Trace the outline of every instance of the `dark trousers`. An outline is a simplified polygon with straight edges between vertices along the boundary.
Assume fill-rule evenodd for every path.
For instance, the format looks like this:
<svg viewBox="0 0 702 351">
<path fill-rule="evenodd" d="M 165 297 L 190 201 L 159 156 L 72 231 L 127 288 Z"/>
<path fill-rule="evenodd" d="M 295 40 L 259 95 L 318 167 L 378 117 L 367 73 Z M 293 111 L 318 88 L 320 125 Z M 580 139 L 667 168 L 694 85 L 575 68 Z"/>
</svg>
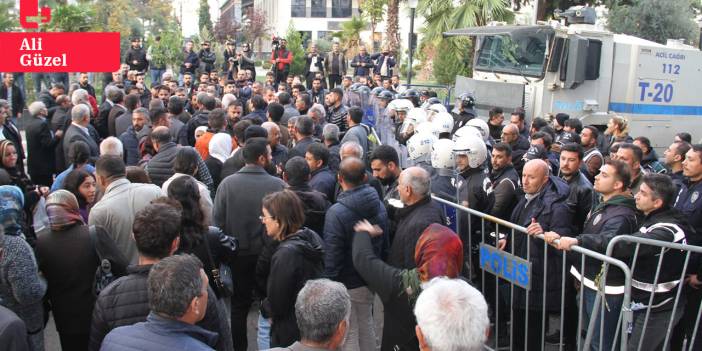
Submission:
<svg viewBox="0 0 702 351">
<path fill-rule="evenodd" d="M 528 310 L 529 313 L 527 318 L 525 309 L 514 308 L 514 315 L 512 323 L 513 350 L 542 350 L 542 329 L 543 321 L 541 309 L 534 309 Z M 545 330 L 548 331 L 548 325 Z M 525 344 L 525 337 L 527 338 Z M 548 314 L 546 316 L 548 319 Z"/>
<path fill-rule="evenodd" d="M 31 179 L 33 183 L 42 186 L 46 186 L 50 187 L 53 183 L 53 175 L 51 174 L 30 174 Z"/>
<path fill-rule="evenodd" d="M 255 286 L 255 278 L 254 274 L 258 257 L 257 255 L 249 255 L 245 256 L 237 256 L 231 264 L 232 276 L 234 280 L 234 290 L 231 299 L 231 326 L 233 342 L 235 351 L 246 351 L 248 346 L 247 335 L 247 316 L 253 302 L 253 290 Z"/>
<path fill-rule="evenodd" d="M 687 285 L 685 285 L 683 293 L 687 300 L 682 318 L 673 331 L 671 338 L 671 350 L 682 350 L 683 341 L 687 337 L 687 347 L 689 350 L 693 335 L 696 336 L 692 350 L 702 350 L 702 327 L 698 328 L 697 330 L 694 329 L 697 319 L 702 299 L 702 290 L 694 289 Z M 702 326 L 702 321 L 701 319 L 700 324 Z"/>
<path fill-rule="evenodd" d="M 277 69 L 273 72 L 275 72 L 275 79 L 274 86 L 276 86 L 276 87 L 282 82 L 286 82 L 288 76 L 288 72 L 287 70 L 281 71 Z"/>
<path fill-rule="evenodd" d="M 316 73 L 317 72 L 308 72 L 306 78 L 306 83 L 307 89 L 312 89 L 312 83 L 315 77 Z M 327 85 L 324 79 L 322 79 L 322 87 L 325 88 L 326 88 L 326 84 Z"/>
<path fill-rule="evenodd" d="M 342 76 L 338 74 L 330 74 L 328 78 L 328 83 L 329 89 L 332 89 L 338 85 L 341 85 L 342 80 Z"/>
<path fill-rule="evenodd" d="M 82 334 L 64 333 L 59 333 L 61 348 L 63 350 L 71 350 L 82 351 L 88 349 L 89 341 L 89 333 Z"/>
</svg>

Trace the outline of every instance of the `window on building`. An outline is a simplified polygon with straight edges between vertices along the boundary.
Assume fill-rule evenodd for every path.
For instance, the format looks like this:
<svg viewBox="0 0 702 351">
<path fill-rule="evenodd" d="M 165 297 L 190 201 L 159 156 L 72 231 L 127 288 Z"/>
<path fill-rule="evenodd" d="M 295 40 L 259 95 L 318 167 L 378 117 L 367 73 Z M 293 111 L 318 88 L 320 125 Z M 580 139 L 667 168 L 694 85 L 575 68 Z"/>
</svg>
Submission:
<svg viewBox="0 0 702 351">
<path fill-rule="evenodd" d="M 351 17 L 352 11 L 352 0 L 332 0 L 332 17 L 336 18 L 340 18 Z"/>
<path fill-rule="evenodd" d="M 292 0 L 291 3 L 291 17 L 306 17 L 306 0 Z"/>
<path fill-rule="evenodd" d="M 326 17 L 326 0 L 311 0 L 311 17 L 322 17 L 322 18 Z"/>
</svg>

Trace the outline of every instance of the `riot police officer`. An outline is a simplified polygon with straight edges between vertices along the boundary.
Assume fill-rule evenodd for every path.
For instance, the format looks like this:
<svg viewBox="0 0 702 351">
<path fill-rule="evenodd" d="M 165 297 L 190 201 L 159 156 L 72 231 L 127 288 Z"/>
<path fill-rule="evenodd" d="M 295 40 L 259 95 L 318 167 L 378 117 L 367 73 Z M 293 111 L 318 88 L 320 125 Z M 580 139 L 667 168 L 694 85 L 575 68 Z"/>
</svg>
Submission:
<svg viewBox="0 0 702 351">
<path fill-rule="evenodd" d="M 456 104 L 452 113 L 454 117 L 454 126 L 452 132 L 456 132 L 460 128 L 466 125 L 466 123 L 477 116 L 477 112 L 474 110 L 475 102 L 475 96 L 471 93 L 463 93 L 457 98 Z"/>
</svg>

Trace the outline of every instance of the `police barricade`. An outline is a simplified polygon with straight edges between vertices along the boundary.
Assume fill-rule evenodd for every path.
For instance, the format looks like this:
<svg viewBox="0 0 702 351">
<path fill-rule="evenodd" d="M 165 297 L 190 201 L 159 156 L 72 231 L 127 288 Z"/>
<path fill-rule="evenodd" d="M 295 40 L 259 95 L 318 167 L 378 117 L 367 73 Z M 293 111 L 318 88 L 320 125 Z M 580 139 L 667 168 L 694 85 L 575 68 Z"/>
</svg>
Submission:
<svg viewBox="0 0 702 351">
<path fill-rule="evenodd" d="M 584 285 L 601 292 L 597 296 L 606 293 L 607 273 L 611 265 L 621 273 L 624 279 L 624 287 L 619 291 L 627 304 L 630 300 L 631 284 L 631 271 L 623 261 L 574 245 L 568 254 L 557 251 L 546 243 L 543 235 L 528 236 L 526 228 L 432 195 L 434 200 L 459 212 L 458 234 L 464 242 L 465 261 L 464 274 L 484 295 L 492 313 L 491 322 L 494 326 L 485 348 L 491 350 L 529 350 L 564 349 L 566 343 L 564 331 L 569 331 L 572 335 L 570 343 L 580 350 L 599 349 L 592 341 L 602 346 L 604 339 L 604 313 L 590 317 L 586 310 L 583 293 L 576 294 L 574 284 L 572 289 L 565 284 L 581 280 L 580 290 L 585 289 Z M 627 336 L 621 332 L 623 322 L 631 319 L 630 310 L 621 308 L 613 312 L 619 314 L 616 326 L 607 331 L 617 333 L 612 340 L 613 349 L 627 346 Z M 583 275 L 577 279 L 570 278 L 572 269 L 579 267 L 579 272 L 584 272 L 586 258 L 600 263 L 602 268 L 599 275 L 602 279 L 590 280 Z M 560 331 L 558 341 L 552 349 L 546 347 L 549 320 L 558 321 Z M 516 238 L 526 245 L 526 257 L 520 257 L 515 251 L 515 244 L 505 251 L 497 247 L 500 239 L 505 239 L 514 244 Z M 592 305 L 591 312 L 608 309 L 606 299 L 598 299 Z M 550 274 L 558 283 L 555 291 L 547 286 Z M 599 330 L 599 340 L 595 340 L 595 330 Z M 582 338 L 580 330 L 588 330 Z M 595 328 L 598 317 L 599 328 Z"/>
<path fill-rule="evenodd" d="M 687 286 L 686 276 L 689 268 L 694 268 L 696 272 L 699 267 L 690 267 L 692 254 L 702 254 L 702 247 L 687 244 L 683 234 L 675 233 L 675 240 L 683 243 L 669 242 L 626 235 L 618 236 L 612 239 L 607 248 L 606 256 L 618 256 L 617 250 L 629 250 L 634 249 L 630 264 L 632 277 L 629 286 L 637 291 L 630 294 L 632 301 L 624 301 L 623 330 L 631 334 L 627 345 L 627 333 L 623 333 L 622 349 L 635 350 L 653 350 L 652 341 L 661 346 L 655 349 L 670 350 L 702 350 L 702 340 L 695 340 L 699 333 L 702 305 L 698 306 L 700 293 Z M 686 299 L 688 291 L 697 296 L 696 302 L 688 306 Z M 655 263 L 655 271 L 651 270 L 651 263 Z M 687 323 L 687 335 L 683 334 Z M 664 336 L 655 333 L 665 332 Z M 675 334 L 676 324 L 679 329 Z M 696 260 L 697 266 L 702 263 Z M 665 260 L 673 256 L 673 260 Z M 647 281 L 640 281 L 641 277 Z"/>
</svg>

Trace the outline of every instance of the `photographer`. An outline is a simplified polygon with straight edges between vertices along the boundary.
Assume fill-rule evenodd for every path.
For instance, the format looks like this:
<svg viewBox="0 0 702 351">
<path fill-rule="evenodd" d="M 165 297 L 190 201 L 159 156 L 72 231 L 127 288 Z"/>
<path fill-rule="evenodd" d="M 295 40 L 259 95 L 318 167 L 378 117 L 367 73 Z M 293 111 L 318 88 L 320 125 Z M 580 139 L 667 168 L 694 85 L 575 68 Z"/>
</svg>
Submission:
<svg viewBox="0 0 702 351">
<path fill-rule="evenodd" d="M 377 75 L 379 74 L 382 80 L 389 79 L 393 75 L 396 62 L 394 57 L 386 46 L 382 52 L 371 55 L 371 59 L 375 61 L 373 73 Z"/>
<path fill-rule="evenodd" d="M 312 82 L 315 77 L 317 73 L 321 73 L 322 77 L 324 77 L 324 57 L 317 52 L 317 47 L 315 43 L 310 43 L 309 52 L 306 58 L 306 62 L 304 71 L 304 75 L 306 80 L 307 89 L 312 89 Z"/>
<path fill-rule="evenodd" d="M 271 62 L 273 65 L 272 69 L 276 75 L 275 78 L 275 85 L 286 81 L 293 58 L 292 52 L 291 52 L 286 49 L 287 41 L 284 39 L 280 39 L 274 37 L 272 42 L 274 49 L 271 55 Z"/>
</svg>

